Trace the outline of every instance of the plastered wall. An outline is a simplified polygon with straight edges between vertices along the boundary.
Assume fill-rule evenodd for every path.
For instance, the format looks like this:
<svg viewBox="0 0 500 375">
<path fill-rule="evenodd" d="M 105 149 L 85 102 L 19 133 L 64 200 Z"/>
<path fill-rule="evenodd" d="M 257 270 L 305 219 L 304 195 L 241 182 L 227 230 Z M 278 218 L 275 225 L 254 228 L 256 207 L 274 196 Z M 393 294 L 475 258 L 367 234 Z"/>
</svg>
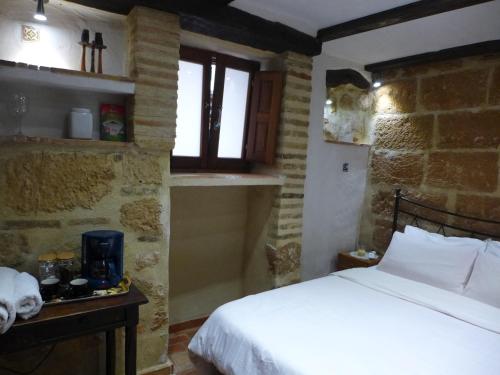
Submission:
<svg viewBox="0 0 500 375">
<path fill-rule="evenodd" d="M 366 183 L 369 148 L 355 145 L 342 145 L 325 142 L 323 134 L 323 110 L 326 99 L 326 70 L 331 69 L 353 68 L 361 71 L 361 67 L 357 67 L 353 63 L 324 55 L 314 57 L 312 80 L 311 108 L 307 156 L 307 176 L 305 184 L 304 213 L 303 246 L 301 261 L 302 265 L 301 272 L 302 279 L 306 280 L 326 275 L 335 270 L 336 255 L 339 251 L 353 249 L 356 244 L 363 199 Z M 349 172 L 342 172 L 342 163 L 349 163 Z"/>
<path fill-rule="evenodd" d="M 171 224 L 170 265 L 170 312 L 172 324 L 207 316 L 216 308 L 224 303 L 243 297 L 243 277 L 244 251 L 246 236 L 247 208 L 247 187 L 177 187 L 171 189 L 171 205 L 172 209 Z"/>
<path fill-rule="evenodd" d="M 64 1 L 58 0 L 52 0 L 45 6 L 48 22 L 42 22 L 34 20 L 33 15 L 37 5 L 31 1 L 9 0 L 2 0 L 0 11 L 0 59 L 36 65 L 68 69 L 79 70 L 82 49 L 79 43 L 83 29 L 89 29 L 93 40 L 95 32 L 102 32 L 105 44 L 109 47 L 104 52 L 104 73 L 116 75 L 127 75 L 126 66 L 127 47 L 126 17 L 96 10 Z M 36 42 L 22 41 L 22 25 L 32 26 L 40 32 L 40 41 Z M 88 54 L 87 69 L 91 68 L 90 63 L 89 49 Z"/>
</svg>

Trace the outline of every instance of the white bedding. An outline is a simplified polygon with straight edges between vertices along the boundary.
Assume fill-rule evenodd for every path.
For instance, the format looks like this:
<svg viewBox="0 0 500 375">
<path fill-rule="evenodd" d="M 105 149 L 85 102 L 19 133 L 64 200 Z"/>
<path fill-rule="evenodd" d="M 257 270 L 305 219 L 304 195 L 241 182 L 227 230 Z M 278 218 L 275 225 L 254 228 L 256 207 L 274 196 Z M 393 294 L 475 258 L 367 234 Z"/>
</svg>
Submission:
<svg viewBox="0 0 500 375">
<path fill-rule="evenodd" d="M 392 275 L 371 268 L 341 271 L 327 277 L 247 297 L 224 305 L 216 310 L 193 338 L 188 349 L 215 365 L 223 374 L 274 375 L 313 374 L 346 375 L 500 375 L 500 310 L 454 293 Z"/>
</svg>

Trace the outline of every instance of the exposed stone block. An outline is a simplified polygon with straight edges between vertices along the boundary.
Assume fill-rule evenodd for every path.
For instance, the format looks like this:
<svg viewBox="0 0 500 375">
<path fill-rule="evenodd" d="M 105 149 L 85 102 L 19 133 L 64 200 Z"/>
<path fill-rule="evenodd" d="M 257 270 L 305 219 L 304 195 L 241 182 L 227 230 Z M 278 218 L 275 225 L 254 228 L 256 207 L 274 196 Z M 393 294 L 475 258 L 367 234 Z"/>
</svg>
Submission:
<svg viewBox="0 0 500 375">
<path fill-rule="evenodd" d="M 408 80 L 401 80 L 388 82 L 375 91 L 375 99 L 376 111 L 379 113 L 408 113 L 415 112 L 416 107 L 417 89 L 417 81 L 413 79 Z"/>
<path fill-rule="evenodd" d="M 152 267 L 158 264 L 160 260 L 160 252 L 158 251 L 153 251 L 155 252 L 140 253 L 136 255 L 135 264 L 135 270 L 137 271 L 141 271 L 146 268 Z"/>
<path fill-rule="evenodd" d="M 372 213 L 385 217 L 389 219 L 393 217 L 394 212 L 395 194 L 395 190 L 389 191 L 380 190 L 372 193 L 372 198 L 371 202 L 372 206 Z M 402 193 L 408 198 L 435 208 L 445 209 L 448 198 L 446 194 L 429 193 L 416 190 L 406 190 Z M 406 211 L 431 219 L 442 221 L 446 220 L 446 215 L 439 213 L 431 212 L 430 210 L 412 205 L 402 201 L 400 207 Z M 404 222 L 404 214 L 401 217 L 401 223 L 406 224 L 410 224 Z"/>
<path fill-rule="evenodd" d="M 372 156 L 371 166 L 372 168 L 371 174 L 372 182 L 377 183 L 385 183 L 400 186 L 417 186 L 422 182 L 423 176 L 423 155 L 419 154 L 412 154 L 388 152 L 375 152 Z"/>
<path fill-rule="evenodd" d="M 429 154 L 427 182 L 430 186 L 445 188 L 455 188 L 459 190 L 469 190 L 481 192 L 491 192 L 496 190 L 498 177 L 498 153 L 494 152 L 459 153 L 445 152 L 434 152 Z"/>
<path fill-rule="evenodd" d="M 374 226 L 372 236 L 372 242 L 374 249 L 380 252 L 384 253 L 387 249 L 391 240 L 392 236 L 392 222 L 388 220 L 381 219 L 377 219 Z"/>
<path fill-rule="evenodd" d="M 120 220 L 123 225 L 139 233 L 151 234 L 153 235 L 162 233 L 162 229 L 160 221 L 161 207 L 158 201 L 152 198 L 148 198 L 129 203 L 123 205 L 120 210 L 121 214 Z"/>
<path fill-rule="evenodd" d="M 156 236 L 145 235 L 143 236 L 138 237 L 138 241 L 143 242 L 153 243 L 154 242 L 158 242 L 160 241 L 160 237 Z"/>
<path fill-rule="evenodd" d="M 496 197 L 467 194 L 458 194 L 456 200 L 456 211 L 459 213 L 480 218 L 492 220 L 496 221 L 500 221 L 500 197 Z M 497 231 L 500 233 L 500 227 L 497 227 Z"/>
<path fill-rule="evenodd" d="M 99 155 L 68 153 L 61 153 L 53 154 L 44 152 L 25 154 L 7 161 L 6 166 L 6 193 L 4 199 L 5 204 L 17 211 L 25 213 L 42 211 L 47 212 L 55 212 L 63 210 L 71 210 L 77 207 L 91 208 L 111 191 L 111 185 L 114 178 L 113 165 L 109 158 L 104 155 Z"/>
<path fill-rule="evenodd" d="M 465 108 L 476 107 L 486 103 L 488 71 L 487 68 L 478 70 L 468 70 L 454 73 L 450 73 L 428 78 L 421 79 L 420 103 L 428 110 L 443 110 Z"/>
<path fill-rule="evenodd" d="M 457 69 L 461 68 L 464 64 L 463 60 L 459 59 L 449 60 L 444 61 L 425 64 L 420 64 L 414 65 L 401 69 L 401 77 L 412 77 L 421 75 L 426 74 L 436 74 Z"/>
<path fill-rule="evenodd" d="M 169 321 L 168 317 L 168 313 L 165 310 L 161 309 L 155 312 L 153 316 L 153 319 L 151 323 L 151 331 L 155 331 L 163 327 L 167 326 Z"/>
<path fill-rule="evenodd" d="M 29 245 L 26 236 L 22 234 L 8 233 L 0 233 L 0 265 L 8 267 L 17 267 L 23 264 L 27 259 L 30 253 Z"/>
<path fill-rule="evenodd" d="M 457 112 L 450 114 L 438 115 L 438 130 L 439 134 L 438 147 L 443 148 L 477 148 L 490 147 L 495 148 L 500 145 L 500 110 L 491 110 L 472 113 L 473 112 Z"/>
<path fill-rule="evenodd" d="M 158 157 L 149 155 L 133 154 L 128 154 L 125 158 L 123 163 L 124 175 L 128 183 L 133 185 L 142 184 L 149 184 L 160 185 L 162 182 L 162 175 Z"/>
<path fill-rule="evenodd" d="M 469 194 L 458 194 L 456 200 L 456 212 L 462 214 L 478 218 L 496 221 L 500 221 L 500 197 Z M 459 218 L 455 218 L 454 224 L 459 227 L 473 230 L 490 235 L 489 237 L 495 236 L 496 237 L 500 235 L 500 224 L 485 223 L 474 220 Z M 470 235 L 465 233 L 457 233 L 457 235 Z"/>
<path fill-rule="evenodd" d="M 380 116 L 376 118 L 375 125 L 375 146 L 379 148 L 390 149 L 405 149 L 409 150 L 422 149 L 426 149 L 430 148 L 432 144 L 434 115 L 421 115 L 419 116 Z"/>
<path fill-rule="evenodd" d="M 500 105 L 500 66 L 497 66 L 493 72 L 493 76 L 489 90 L 489 103 L 493 105 Z"/>
<path fill-rule="evenodd" d="M 300 243 L 296 242 L 291 242 L 286 245 L 276 249 L 269 245 L 266 247 L 267 255 L 270 267 L 274 275 L 282 275 L 293 272 L 300 268 L 300 261 L 301 247 Z"/>
</svg>

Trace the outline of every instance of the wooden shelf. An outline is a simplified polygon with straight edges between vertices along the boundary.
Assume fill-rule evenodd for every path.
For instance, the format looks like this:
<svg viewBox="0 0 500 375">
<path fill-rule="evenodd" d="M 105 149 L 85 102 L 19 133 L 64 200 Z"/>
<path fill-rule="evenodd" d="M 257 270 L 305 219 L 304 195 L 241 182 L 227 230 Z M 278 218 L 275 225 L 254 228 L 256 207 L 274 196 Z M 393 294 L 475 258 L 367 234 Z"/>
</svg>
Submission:
<svg viewBox="0 0 500 375">
<path fill-rule="evenodd" d="M 359 143 L 347 142 L 341 141 L 325 140 L 325 142 L 335 144 L 352 146 L 365 147 L 371 147 L 371 145 L 369 144 Z"/>
<path fill-rule="evenodd" d="M 97 140 L 64 139 L 60 139 L 43 137 L 32 137 L 21 135 L 17 135 L 13 136 L 0 136 L 0 145 L 47 145 L 71 147 L 94 148 L 100 148 L 121 149 L 134 147 L 134 144 L 130 142 L 120 142 Z"/>
<path fill-rule="evenodd" d="M 228 186 L 282 186 L 285 182 L 285 176 L 278 176 L 259 174 L 234 174 L 212 173 L 194 173 L 190 174 L 178 173 L 171 174 L 171 181 L 170 186 L 175 187 L 189 187 Z"/>
<path fill-rule="evenodd" d="M 123 77 L 100 74 L 82 72 L 70 70 L 37 66 L 0 60 L 0 81 L 9 82 L 24 82 L 40 86 L 92 92 L 128 95 L 133 95 L 135 92 L 135 83 L 127 77 Z"/>
</svg>

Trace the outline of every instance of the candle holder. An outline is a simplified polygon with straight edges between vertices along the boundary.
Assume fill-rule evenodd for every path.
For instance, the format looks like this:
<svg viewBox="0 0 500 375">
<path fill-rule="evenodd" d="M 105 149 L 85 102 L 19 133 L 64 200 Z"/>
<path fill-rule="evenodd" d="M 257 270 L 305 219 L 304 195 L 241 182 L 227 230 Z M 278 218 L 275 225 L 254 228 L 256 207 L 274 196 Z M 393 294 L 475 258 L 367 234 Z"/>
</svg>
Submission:
<svg viewBox="0 0 500 375">
<path fill-rule="evenodd" d="M 95 42 L 94 40 L 95 47 L 98 51 L 98 69 L 97 73 L 102 75 L 103 71 L 103 62 L 102 51 L 108 48 L 105 46 L 103 40 L 102 33 L 98 32 L 95 35 Z"/>
<path fill-rule="evenodd" d="M 81 68 L 79 69 L 83 72 L 86 72 L 86 51 L 87 47 L 91 47 L 91 43 L 89 41 L 90 37 L 88 29 L 84 29 L 82 32 L 81 40 L 79 43 L 82 47 Z"/>
</svg>

